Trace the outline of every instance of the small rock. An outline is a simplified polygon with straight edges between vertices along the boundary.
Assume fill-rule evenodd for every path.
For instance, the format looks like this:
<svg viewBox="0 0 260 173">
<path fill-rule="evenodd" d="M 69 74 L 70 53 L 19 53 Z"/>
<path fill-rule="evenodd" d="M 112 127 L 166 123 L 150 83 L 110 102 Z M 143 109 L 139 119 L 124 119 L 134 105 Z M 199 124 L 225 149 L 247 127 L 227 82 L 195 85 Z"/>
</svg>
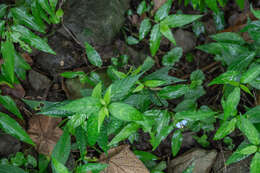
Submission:
<svg viewBox="0 0 260 173">
<path fill-rule="evenodd" d="M 186 53 L 192 50 L 196 45 L 196 36 L 191 32 L 180 29 L 178 29 L 174 34 L 174 35 L 176 42 L 177 46 L 183 47 L 182 48 L 184 53 Z"/>
<path fill-rule="evenodd" d="M 181 148 L 188 149 L 192 148 L 192 147 L 196 146 L 196 141 L 192 136 L 196 135 L 196 133 L 192 132 L 184 132 L 183 135 L 183 140 Z"/>
<path fill-rule="evenodd" d="M 231 26 L 235 26 L 236 25 L 237 19 L 240 15 L 239 13 L 236 12 L 232 13 L 232 14 L 228 19 L 228 24 Z"/>
<path fill-rule="evenodd" d="M 193 173 L 209 173 L 214 163 L 217 156 L 217 152 L 216 150 L 212 150 L 208 151 L 203 149 L 196 148 L 198 149 L 193 149 L 181 155 L 175 159 L 170 162 L 169 169 L 169 173 L 183 173 L 183 171 L 189 167 L 193 162 L 195 162 L 195 166 L 193 170 Z"/>
<path fill-rule="evenodd" d="M 253 157 L 249 157 L 236 163 L 226 166 L 226 170 L 224 164 L 224 163 L 230 157 L 232 153 L 233 152 L 228 151 L 224 151 L 224 155 L 225 161 L 223 160 L 223 156 L 222 153 L 219 153 L 215 162 L 213 166 L 213 169 L 212 173 L 249 173 L 250 171 L 250 166 L 251 158 Z"/>
<path fill-rule="evenodd" d="M 10 154 L 14 154 L 20 150 L 21 148 L 21 144 L 18 139 L 14 138 L 14 137 L 7 134 L 5 134 L 1 132 L 0 133 L 0 157 L 6 157 L 10 155 Z"/>
<path fill-rule="evenodd" d="M 29 81 L 33 89 L 37 91 L 43 90 L 49 87 L 49 86 L 51 82 L 49 78 L 45 76 L 40 73 L 37 72 L 33 70 L 30 70 L 29 72 L 28 79 L 29 77 Z"/>
</svg>

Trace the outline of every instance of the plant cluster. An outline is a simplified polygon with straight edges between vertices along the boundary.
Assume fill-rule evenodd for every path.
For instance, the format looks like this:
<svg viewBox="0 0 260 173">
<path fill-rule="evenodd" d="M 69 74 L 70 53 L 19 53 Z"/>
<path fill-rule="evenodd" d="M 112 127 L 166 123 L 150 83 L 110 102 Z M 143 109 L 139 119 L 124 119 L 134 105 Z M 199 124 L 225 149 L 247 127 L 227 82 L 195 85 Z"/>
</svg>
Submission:
<svg viewBox="0 0 260 173">
<path fill-rule="evenodd" d="M 215 56 L 215 61 L 220 61 L 227 71 L 212 80 L 208 85 L 223 85 L 223 95 L 221 99 L 222 110 L 215 110 L 208 105 L 198 105 L 197 100 L 206 93 L 203 84 L 205 77 L 201 70 L 196 70 L 190 74 L 190 78 L 185 80 L 169 75 L 170 71 L 183 55 L 182 48 L 177 46 L 171 30 L 197 21 L 203 15 L 169 14 L 172 7 L 172 0 L 168 0 L 155 13 L 142 21 L 137 36 L 129 36 L 126 40 L 128 44 L 137 44 L 149 35 L 149 44 L 151 55 L 139 67 L 129 66 L 127 56 L 121 56 L 117 58 L 112 58 L 112 63 L 107 69 L 107 76 L 113 81 L 106 87 L 98 74 L 94 72 L 87 74 L 82 71 L 72 72 L 65 72 L 60 75 L 66 78 L 79 78 L 82 83 L 88 83 L 93 86 L 92 90 L 85 93 L 83 98 L 58 102 L 45 102 L 39 113 L 44 115 L 63 118 L 63 133 L 55 147 L 50 158 L 43 159 L 43 166 L 39 165 L 40 172 L 45 172 L 49 161 L 51 161 L 53 172 L 61 173 L 70 172 L 65 166 L 73 147 L 80 151 L 80 157 L 77 161 L 77 166 L 73 171 L 78 173 L 91 171 L 98 172 L 104 169 L 109 165 L 95 162 L 95 159 L 87 157 L 88 147 L 98 151 L 106 152 L 111 148 L 118 145 L 127 139 L 132 143 L 139 140 L 140 131 L 149 134 L 153 152 L 167 136 L 171 136 L 172 157 L 176 156 L 180 150 L 183 139 L 183 132 L 189 130 L 203 133 L 203 136 L 193 136 L 204 148 L 210 145 L 208 140 L 209 134 L 215 133 L 213 140 L 222 140 L 233 148 L 233 144 L 228 135 L 237 129 L 243 134 L 244 140 L 228 159 L 226 164 L 234 163 L 254 154 L 250 168 L 252 173 L 257 173 L 260 169 L 260 129 L 259 106 L 249 108 L 245 107 L 245 111 L 240 111 L 238 107 L 242 92 L 252 96 L 254 89 L 260 89 L 260 36 L 260 11 L 251 10 L 258 20 L 249 22 L 240 32 L 248 32 L 252 41 L 247 41 L 238 34 L 229 32 L 215 34 L 210 37 L 216 42 L 198 46 L 198 49 Z M 14 44 L 18 43 L 25 51 L 31 51 L 30 46 L 50 53 L 54 53 L 43 39 L 34 34 L 31 30 L 44 33 L 45 29 L 44 22 L 51 23 L 58 23 L 62 14 L 61 8 L 56 11 L 57 1 L 38 0 L 32 2 L 26 1 L 14 7 L 6 5 L 0 6 L 0 18 L 6 18 L 0 22 L 1 34 L 1 51 L 4 61 L 1 70 L 0 82 L 11 86 L 20 79 L 25 79 L 25 72 L 29 67 L 21 65 L 22 58 L 15 50 Z M 17 122 L 4 113 L 0 113 L 0 127 L 6 132 L 29 144 L 35 145 Z M 0 169 L 23 171 L 13 166 L 20 166 L 25 168 L 29 165 L 37 167 L 32 158 L 28 155 L 26 160 L 22 153 L 17 153 L 15 157 L 2 161 L 0 165 Z M 165 162 L 157 163 L 158 158 L 149 152 L 135 150 L 134 152 L 153 173 L 161 173 L 166 167 Z M 154 59 L 159 49 L 161 40 L 164 35 L 175 47 L 165 54 L 162 58 L 163 68 L 154 70 Z M 85 43 L 86 53 L 91 64 L 98 67 L 102 66 L 103 62 L 97 51 L 90 44 Z M 22 115 L 16 107 L 14 102 L 9 96 L 0 96 L 0 102 L 8 110 L 22 119 Z M 224 1 L 220 0 L 206 1 L 185 1 L 185 3 L 192 2 L 194 7 L 201 6 L 205 4 L 214 11 L 219 10 L 215 4 L 225 5 Z M 137 10 L 137 14 L 150 13 L 149 3 L 142 1 Z M 29 106 L 33 108 L 40 102 L 24 100 Z M 178 99 L 178 103 L 175 107 L 171 106 L 171 101 Z M 17 165 L 16 161 L 19 156 L 23 162 Z M 192 172 L 193 164 L 184 172 Z M 75 143 L 71 143 L 71 136 L 75 137 Z M 237 0 L 238 5 L 245 2 Z"/>
</svg>

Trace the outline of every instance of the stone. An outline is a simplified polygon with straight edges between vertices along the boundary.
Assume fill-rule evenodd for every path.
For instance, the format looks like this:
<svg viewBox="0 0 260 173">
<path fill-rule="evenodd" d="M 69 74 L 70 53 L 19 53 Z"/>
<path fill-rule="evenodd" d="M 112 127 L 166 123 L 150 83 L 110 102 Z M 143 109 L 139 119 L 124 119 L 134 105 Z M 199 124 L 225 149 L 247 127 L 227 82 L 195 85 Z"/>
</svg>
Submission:
<svg viewBox="0 0 260 173">
<path fill-rule="evenodd" d="M 214 163 L 217 156 L 217 152 L 216 150 L 212 150 L 208 151 L 203 149 L 197 148 L 196 148 L 187 152 L 172 160 L 168 166 L 169 168 L 169 173 L 184 173 L 182 172 L 186 169 L 194 162 L 195 166 L 194 165 L 193 173 L 210 173 L 210 171 Z"/>
<path fill-rule="evenodd" d="M 194 49 L 196 45 L 196 36 L 191 32 L 180 29 L 179 29 L 175 32 L 174 33 L 174 37 L 176 41 L 177 46 L 183 47 L 182 48 L 184 53 L 186 53 Z"/>
<path fill-rule="evenodd" d="M 120 30 L 124 23 L 125 17 L 125 13 L 129 7 L 130 0 L 70 0 L 65 4 L 64 13 L 64 23 L 67 28 L 71 30 L 76 37 L 83 45 L 87 41 L 88 43 L 102 46 L 111 44 L 117 34 Z"/>
<path fill-rule="evenodd" d="M 215 162 L 213 166 L 213 170 L 212 173 L 249 173 L 250 171 L 250 166 L 251 158 L 253 157 L 249 157 L 236 163 L 231 164 L 225 167 L 227 168 L 225 170 L 224 162 L 231 156 L 232 152 L 230 151 L 224 151 L 224 155 L 225 161 L 223 159 L 223 154 L 221 153 L 219 153 Z"/>
<path fill-rule="evenodd" d="M 21 147 L 21 142 L 20 144 L 19 140 L 14 137 L 7 134 L 5 134 L 1 132 L 0 133 L 0 157 L 6 157 L 10 155 L 10 154 L 14 154 L 19 151 L 20 151 Z"/>
<path fill-rule="evenodd" d="M 28 76 L 28 77 L 30 84 L 35 91 L 40 91 L 46 89 L 50 86 L 51 82 L 51 80 L 47 77 L 33 70 L 30 70 Z"/>
<path fill-rule="evenodd" d="M 35 65 L 39 67 L 42 70 L 48 73 L 52 76 L 63 70 L 67 70 L 71 69 L 76 68 L 83 64 L 84 62 L 80 55 L 74 46 L 72 42 L 60 34 L 55 34 L 54 36 L 50 37 L 48 42 L 50 46 L 56 53 L 56 55 L 49 54 L 44 52 L 40 52 L 39 54 L 34 57 L 35 61 Z"/>
</svg>

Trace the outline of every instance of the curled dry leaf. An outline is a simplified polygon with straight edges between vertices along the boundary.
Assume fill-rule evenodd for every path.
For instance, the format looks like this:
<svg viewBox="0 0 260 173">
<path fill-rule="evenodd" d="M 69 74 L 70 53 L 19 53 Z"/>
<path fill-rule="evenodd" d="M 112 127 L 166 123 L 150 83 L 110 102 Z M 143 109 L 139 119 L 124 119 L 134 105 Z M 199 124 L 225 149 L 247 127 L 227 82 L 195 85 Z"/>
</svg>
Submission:
<svg viewBox="0 0 260 173">
<path fill-rule="evenodd" d="M 149 171 L 139 159 L 133 154 L 128 145 L 123 145 L 118 147 L 110 149 L 108 152 L 108 155 L 103 154 L 100 158 L 100 162 L 108 164 L 108 167 L 101 173 L 149 173 Z"/>
<path fill-rule="evenodd" d="M 61 118 L 47 117 L 48 116 L 38 115 L 34 115 L 29 121 L 29 128 L 27 132 L 33 141 L 36 145 L 36 150 L 40 153 L 46 155 L 50 155 L 52 151 L 59 139 L 63 132 L 62 131 L 57 125 L 61 122 Z"/>
<path fill-rule="evenodd" d="M 0 86 L 1 91 L 2 89 L 2 94 L 4 95 L 8 95 L 12 96 L 16 98 L 23 98 L 25 95 L 25 91 L 22 85 L 20 84 L 14 84 L 14 88 L 10 88 L 9 86 L 5 85 Z"/>
</svg>

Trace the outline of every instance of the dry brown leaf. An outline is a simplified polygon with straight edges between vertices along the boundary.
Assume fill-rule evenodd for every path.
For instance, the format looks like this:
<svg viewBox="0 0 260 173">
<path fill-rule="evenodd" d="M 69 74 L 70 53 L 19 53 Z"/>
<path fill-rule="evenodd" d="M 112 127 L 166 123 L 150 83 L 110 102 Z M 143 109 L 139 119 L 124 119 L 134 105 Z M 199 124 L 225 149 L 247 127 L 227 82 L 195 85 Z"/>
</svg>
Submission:
<svg viewBox="0 0 260 173">
<path fill-rule="evenodd" d="M 57 118 L 40 115 L 39 116 L 34 115 L 29 121 L 29 128 L 27 132 L 36 145 L 36 150 L 40 153 L 44 154 L 45 155 L 50 155 L 52 151 L 59 139 L 63 132 L 62 131 L 58 126 L 58 125 L 61 121 L 61 118 Z"/>
<path fill-rule="evenodd" d="M 23 98 L 25 95 L 25 91 L 22 85 L 20 84 L 14 84 L 14 88 L 10 88 L 9 86 L 5 85 L 0 86 L 1 91 L 2 89 L 2 94 L 4 95 L 8 95 L 18 98 Z"/>
<path fill-rule="evenodd" d="M 107 156 L 105 154 L 101 155 L 100 160 L 101 163 L 105 163 L 109 165 L 108 166 L 102 173 L 149 173 L 149 171 L 139 159 L 133 154 L 128 145 L 123 145 L 118 147 L 110 149 Z"/>
<path fill-rule="evenodd" d="M 33 61 L 31 57 L 28 53 L 24 53 L 21 55 L 27 63 L 31 66 L 33 65 Z"/>
<path fill-rule="evenodd" d="M 168 0 L 153 0 L 154 2 L 154 7 L 152 11 L 152 15 L 153 14 Z"/>
</svg>

